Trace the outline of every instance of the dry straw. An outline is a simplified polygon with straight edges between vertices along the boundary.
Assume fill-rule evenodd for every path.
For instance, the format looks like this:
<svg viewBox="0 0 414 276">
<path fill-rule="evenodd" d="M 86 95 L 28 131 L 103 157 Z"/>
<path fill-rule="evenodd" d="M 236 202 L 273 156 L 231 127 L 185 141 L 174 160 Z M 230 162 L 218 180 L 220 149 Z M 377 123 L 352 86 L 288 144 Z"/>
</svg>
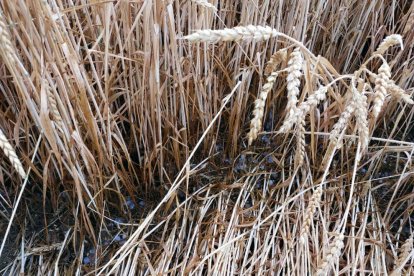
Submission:
<svg viewBox="0 0 414 276">
<path fill-rule="evenodd" d="M 22 178 L 25 179 L 26 177 L 26 173 L 21 162 L 20 161 L 14 149 L 1 129 L 0 130 L 0 147 L 8 158 L 12 165 Z"/>
</svg>

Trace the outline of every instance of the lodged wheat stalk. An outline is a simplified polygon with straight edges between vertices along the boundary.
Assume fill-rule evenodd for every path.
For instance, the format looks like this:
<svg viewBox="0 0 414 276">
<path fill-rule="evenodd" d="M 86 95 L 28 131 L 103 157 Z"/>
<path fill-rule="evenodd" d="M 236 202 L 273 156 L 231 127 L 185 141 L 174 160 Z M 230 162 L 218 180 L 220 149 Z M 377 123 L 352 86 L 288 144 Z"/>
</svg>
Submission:
<svg viewBox="0 0 414 276">
<path fill-rule="evenodd" d="M 374 103 L 372 111 L 372 113 L 375 120 L 378 116 L 381 110 L 385 100 L 386 96 L 388 95 L 387 90 L 387 84 L 389 81 L 391 77 L 391 72 L 390 68 L 387 63 L 383 63 L 379 69 L 378 74 L 375 79 L 375 86 Z"/>
<path fill-rule="evenodd" d="M 311 198 L 308 206 L 305 211 L 303 221 L 304 225 L 303 223 L 300 236 L 300 242 L 303 244 L 305 241 L 306 237 L 309 232 L 310 225 L 317 207 L 320 202 L 322 194 L 322 188 L 320 185 L 314 192 Z"/>
<path fill-rule="evenodd" d="M 394 276 L 401 275 L 401 271 L 405 265 L 409 260 L 409 257 L 413 249 L 413 236 L 410 236 L 404 243 L 401 247 L 400 253 L 395 263 L 396 267 L 390 274 L 392 276 Z"/>
<path fill-rule="evenodd" d="M 318 268 L 317 273 L 317 275 L 328 275 L 331 266 L 336 260 L 340 256 L 342 248 L 344 247 L 344 236 L 342 233 L 337 236 L 333 242 L 329 247 L 329 251 L 327 255 L 322 259 L 321 263 Z"/>
<path fill-rule="evenodd" d="M 9 143 L 7 138 L 1 129 L 0 130 L 0 147 L 8 158 L 12 165 L 23 179 L 27 178 L 26 177 L 26 173 L 24 169 L 22 164 L 17 156 L 17 155 L 11 144 Z"/>
<path fill-rule="evenodd" d="M 391 47 L 396 45 L 400 45 L 400 48 L 403 49 L 403 41 L 401 35 L 397 34 L 394 34 L 387 36 L 380 44 L 374 53 L 375 54 L 382 55 Z"/>
<path fill-rule="evenodd" d="M 210 3 L 206 0 L 192 0 L 194 3 L 202 7 L 213 10 L 213 11 L 217 11 L 217 9 L 214 5 Z"/>
<path fill-rule="evenodd" d="M 287 96 L 288 100 L 286 109 L 288 113 L 288 118 L 294 116 L 297 108 L 298 96 L 300 92 L 299 88 L 300 86 L 300 78 L 302 75 L 303 62 L 304 62 L 303 56 L 299 48 L 295 48 L 295 50 L 291 53 L 287 69 L 288 73 L 287 80 Z"/>
</svg>

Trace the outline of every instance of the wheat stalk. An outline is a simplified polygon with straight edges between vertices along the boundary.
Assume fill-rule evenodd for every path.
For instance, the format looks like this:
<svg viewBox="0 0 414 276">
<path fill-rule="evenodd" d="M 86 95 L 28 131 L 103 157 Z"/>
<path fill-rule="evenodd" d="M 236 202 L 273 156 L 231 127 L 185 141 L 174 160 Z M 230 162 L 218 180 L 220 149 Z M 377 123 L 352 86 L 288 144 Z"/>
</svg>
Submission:
<svg viewBox="0 0 414 276">
<path fill-rule="evenodd" d="M 217 8 L 212 4 L 205 0 L 192 0 L 194 3 L 202 7 L 213 10 L 213 11 L 217 11 Z"/>
<path fill-rule="evenodd" d="M 381 110 L 385 100 L 386 96 L 388 95 L 387 90 L 387 84 L 391 77 L 391 72 L 390 68 L 387 63 L 383 63 L 379 69 L 378 74 L 375 78 L 374 99 L 374 103 L 372 111 L 372 113 L 375 120 L 378 116 Z"/>
<path fill-rule="evenodd" d="M 326 275 L 329 273 L 330 267 L 336 260 L 340 256 L 342 248 L 344 247 L 344 236 L 342 233 L 338 235 L 337 236 L 333 242 L 329 247 L 329 251 L 327 255 L 323 258 L 321 263 L 318 269 L 316 274 L 319 275 Z"/>
<path fill-rule="evenodd" d="M 258 97 L 255 102 L 255 106 L 253 112 L 253 117 L 250 124 L 250 130 L 247 136 L 248 138 L 248 145 L 251 145 L 254 140 L 257 139 L 258 133 L 262 127 L 262 122 L 264 114 L 264 109 L 267 97 L 273 86 L 275 82 L 278 75 L 278 72 L 274 72 L 269 76 L 267 77 L 266 82 L 263 86 L 260 92 Z"/>
<path fill-rule="evenodd" d="M 374 53 L 375 56 L 375 54 L 380 55 L 382 55 L 391 47 L 396 45 L 400 45 L 401 51 L 403 48 L 403 41 L 401 35 L 397 34 L 394 34 L 387 36 L 380 44 Z"/>
<path fill-rule="evenodd" d="M 0 130 L 0 147 L 8 158 L 12 165 L 22 178 L 25 179 L 26 177 L 26 173 L 21 162 L 20 161 L 14 149 L 10 143 L 9 143 L 7 138 L 1 129 Z"/>
<path fill-rule="evenodd" d="M 300 236 L 300 242 L 303 244 L 305 241 L 306 237 L 309 232 L 309 228 L 313 218 L 315 212 L 317 207 L 320 202 L 322 194 L 322 188 L 320 185 L 314 192 L 309 202 L 309 204 L 305 211 L 303 221 L 303 223 Z"/>
</svg>

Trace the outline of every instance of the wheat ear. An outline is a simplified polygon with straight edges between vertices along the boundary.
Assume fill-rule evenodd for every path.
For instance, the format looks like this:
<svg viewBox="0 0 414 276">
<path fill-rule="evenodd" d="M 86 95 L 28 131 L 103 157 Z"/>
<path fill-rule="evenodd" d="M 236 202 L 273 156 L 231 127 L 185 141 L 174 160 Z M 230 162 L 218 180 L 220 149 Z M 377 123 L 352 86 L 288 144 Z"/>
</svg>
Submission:
<svg viewBox="0 0 414 276">
<path fill-rule="evenodd" d="M 309 232 L 309 228 L 313 218 L 315 212 L 317 207 L 320 202 L 322 194 L 322 188 L 320 185 L 314 192 L 309 202 L 309 204 L 305 211 L 303 221 L 303 223 L 300 236 L 300 242 L 303 244 L 305 241 L 306 237 Z"/>
<path fill-rule="evenodd" d="M 18 158 L 16 153 L 14 149 L 10 143 L 9 143 L 7 138 L 1 129 L 0 130 L 0 147 L 8 158 L 12 165 L 22 178 L 25 179 L 26 177 L 26 173 L 24 169 L 22 164 Z"/>
<path fill-rule="evenodd" d="M 372 111 L 373 116 L 376 120 L 381 110 L 385 100 L 386 96 L 388 95 L 387 90 L 387 84 L 391 77 L 391 72 L 390 68 L 387 63 L 383 63 L 379 69 L 378 74 L 375 79 L 374 97 L 374 103 Z"/>
<path fill-rule="evenodd" d="M 358 132 L 361 145 L 361 152 L 366 152 L 364 151 L 368 148 L 369 140 L 369 134 L 368 121 L 367 119 L 368 115 L 368 111 L 367 98 L 364 94 L 353 88 L 354 92 L 353 95 L 353 99 L 355 107 L 355 111 L 354 112 L 356 121 L 356 125 Z"/>
<path fill-rule="evenodd" d="M 287 96 L 288 100 L 286 109 L 288 113 L 288 118 L 295 115 L 298 100 L 297 98 L 300 92 L 299 88 L 300 86 L 300 79 L 302 75 L 302 70 L 304 59 L 303 61 L 303 56 L 299 48 L 295 48 L 295 50 L 291 53 L 287 69 L 288 73 L 287 80 Z"/>
<path fill-rule="evenodd" d="M 269 60 L 266 64 L 265 71 L 265 75 L 267 76 L 269 75 L 276 70 L 278 65 L 287 60 L 287 52 L 286 48 L 284 48 L 279 50 L 273 54 L 272 55 Z"/>
<path fill-rule="evenodd" d="M 240 26 L 232 28 L 227 28 L 220 30 L 213 30 L 207 29 L 203 30 L 199 30 L 192 34 L 182 37 L 185 39 L 194 42 L 210 42 L 215 43 L 221 41 L 229 41 L 254 40 L 267 40 L 273 37 L 280 35 L 276 30 L 268 26 L 256 26 L 251 25 L 247 26 Z"/>
<path fill-rule="evenodd" d="M 330 268 L 330 267 L 336 260 L 340 256 L 342 248 L 344 247 L 344 236 L 343 234 L 339 234 L 335 239 L 331 245 L 329 247 L 329 251 L 327 255 L 323 258 L 321 264 L 318 268 L 317 273 L 317 275 L 328 275 Z"/>
<path fill-rule="evenodd" d="M 400 45 L 401 51 L 403 48 L 403 41 L 401 35 L 397 34 L 394 34 L 387 36 L 380 44 L 374 53 L 375 54 L 382 55 L 391 47 L 396 45 Z"/>
<path fill-rule="evenodd" d="M 303 118 L 304 121 L 305 117 L 310 110 L 318 105 L 318 104 L 326 99 L 327 88 L 326 86 L 322 86 L 317 90 L 312 95 L 308 96 L 307 100 L 301 103 L 298 108 L 296 113 L 295 116 L 291 117 L 287 116 L 283 124 L 279 130 L 279 133 L 285 133 L 292 129 L 293 125 L 300 119 L 297 118 Z"/>
<path fill-rule="evenodd" d="M 49 107 L 53 118 L 56 123 L 59 127 L 62 127 L 63 125 L 63 120 L 61 116 L 58 108 L 57 103 L 55 96 L 48 85 L 46 83 L 47 87 L 47 92 Z"/>
<path fill-rule="evenodd" d="M 410 259 L 409 256 L 411 253 L 413 249 L 413 236 L 410 236 L 404 243 L 401 247 L 400 253 L 396 261 L 396 268 L 390 274 L 390 276 L 394 276 L 401 275 L 401 271 L 405 265 L 409 260 Z"/>
<path fill-rule="evenodd" d="M 255 102 L 255 106 L 253 112 L 253 118 L 250 124 L 250 130 L 247 136 L 248 138 L 248 145 L 251 145 L 254 140 L 257 139 L 258 134 L 261 129 L 264 112 L 265 103 L 268 95 L 272 88 L 276 80 L 277 76 L 277 72 L 273 72 L 270 76 L 267 77 L 266 82 L 262 88 L 260 92 L 258 97 Z"/>
<path fill-rule="evenodd" d="M 194 3 L 202 7 L 213 10 L 213 11 L 217 11 L 217 8 L 212 4 L 205 0 L 192 0 Z"/>
<path fill-rule="evenodd" d="M 3 57 L 5 61 L 13 62 L 14 60 L 15 54 L 14 50 L 13 45 L 11 42 L 10 34 L 9 34 L 7 26 L 5 22 L 2 14 L 0 12 L 0 54 L 1 52 Z"/>
<path fill-rule="evenodd" d="M 305 136 L 305 119 L 302 117 L 300 117 L 297 124 L 298 130 L 296 134 L 297 136 L 297 146 L 295 154 L 295 167 L 300 167 L 303 163 L 305 155 L 305 149 L 306 145 Z"/>
<path fill-rule="evenodd" d="M 412 100 L 410 95 L 403 90 L 405 89 L 403 89 L 397 85 L 396 85 L 394 81 L 390 79 L 387 83 L 387 89 L 393 97 L 397 99 L 398 100 L 402 99 L 405 103 L 410 104 L 414 104 L 414 101 Z"/>
</svg>

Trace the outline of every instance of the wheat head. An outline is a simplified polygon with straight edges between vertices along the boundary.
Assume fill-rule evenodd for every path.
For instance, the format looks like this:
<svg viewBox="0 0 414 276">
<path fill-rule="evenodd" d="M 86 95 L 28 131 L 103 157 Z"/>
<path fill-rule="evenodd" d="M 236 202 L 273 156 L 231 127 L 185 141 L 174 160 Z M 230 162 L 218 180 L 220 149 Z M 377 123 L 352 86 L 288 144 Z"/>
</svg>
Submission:
<svg viewBox="0 0 414 276">
<path fill-rule="evenodd" d="M 206 0 L 192 0 L 194 3 L 202 7 L 213 10 L 213 11 L 217 11 L 217 9 L 214 5 L 210 3 Z"/>
<path fill-rule="evenodd" d="M 250 130 L 247 136 L 248 138 L 248 145 L 251 145 L 253 141 L 257 139 L 258 134 L 262 127 L 262 122 L 264 114 L 264 109 L 267 97 L 273 86 L 278 76 L 277 72 L 273 72 L 272 74 L 267 77 L 266 82 L 263 86 L 260 92 L 258 97 L 255 102 L 255 106 L 253 112 L 253 118 L 250 124 Z"/>
<path fill-rule="evenodd" d="M 379 69 L 378 74 L 375 78 L 374 98 L 374 102 L 372 112 L 374 118 L 376 119 L 378 116 L 381 110 L 385 100 L 386 96 L 388 95 L 387 90 L 388 85 L 387 84 L 391 77 L 391 72 L 390 68 L 387 63 L 383 63 Z"/>
<path fill-rule="evenodd" d="M 294 116 L 297 108 L 298 96 L 300 92 L 299 88 L 300 86 L 300 79 L 303 73 L 302 72 L 304 59 L 302 54 L 299 48 L 295 48 L 295 50 L 291 53 L 287 69 L 288 73 L 287 80 L 287 96 L 288 100 L 286 109 L 288 113 L 288 117 Z"/>
<path fill-rule="evenodd" d="M 306 237 L 309 232 L 309 228 L 313 218 L 315 212 L 317 207 L 320 202 L 322 194 L 322 188 L 320 185 L 314 192 L 309 202 L 309 204 L 305 211 L 303 221 L 303 223 L 300 236 L 300 242 L 303 244 L 305 241 Z"/>
<path fill-rule="evenodd" d="M 321 263 L 318 268 L 317 273 L 317 275 L 328 275 L 331 266 L 341 254 L 341 251 L 344 246 L 344 236 L 343 234 L 339 234 L 335 239 L 331 245 L 329 247 L 329 251 L 327 255 L 322 259 Z"/>
<path fill-rule="evenodd" d="M 391 47 L 396 45 L 400 45 L 401 51 L 403 48 L 403 41 L 401 35 L 397 34 L 394 34 L 387 36 L 380 44 L 374 53 L 375 54 L 382 55 Z"/>
<path fill-rule="evenodd" d="M 210 42 L 215 43 L 221 41 L 232 41 L 251 40 L 255 40 L 260 41 L 267 40 L 273 37 L 275 37 L 280 34 L 274 29 L 268 26 L 257 26 L 250 25 L 246 26 L 240 26 L 232 28 L 227 28 L 220 30 L 210 30 L 212 29 L 199 30 L 192 34 L 183 37 L 183 39 L 193 42 Z"/>
<path fill-rule="evenodd" d="M 0 147 L 8 158 L 12 165 L 22 178 L 25 179 L 26 177 L 26 173 L 21 162 L 20 161 L 14 149 L 1 129 L 0 130 Z"/>
<path fill-rule="evenodd" d="M 0 12 L 0 53 L 2 54 L 4 61 L 8 61 L 13 63 L 15 55 L 13 44 L 12 44 L 10 35 L 8 31 L 8 28 L 4 20 L 4 18 L 2 14 Z"/>
</svg>

